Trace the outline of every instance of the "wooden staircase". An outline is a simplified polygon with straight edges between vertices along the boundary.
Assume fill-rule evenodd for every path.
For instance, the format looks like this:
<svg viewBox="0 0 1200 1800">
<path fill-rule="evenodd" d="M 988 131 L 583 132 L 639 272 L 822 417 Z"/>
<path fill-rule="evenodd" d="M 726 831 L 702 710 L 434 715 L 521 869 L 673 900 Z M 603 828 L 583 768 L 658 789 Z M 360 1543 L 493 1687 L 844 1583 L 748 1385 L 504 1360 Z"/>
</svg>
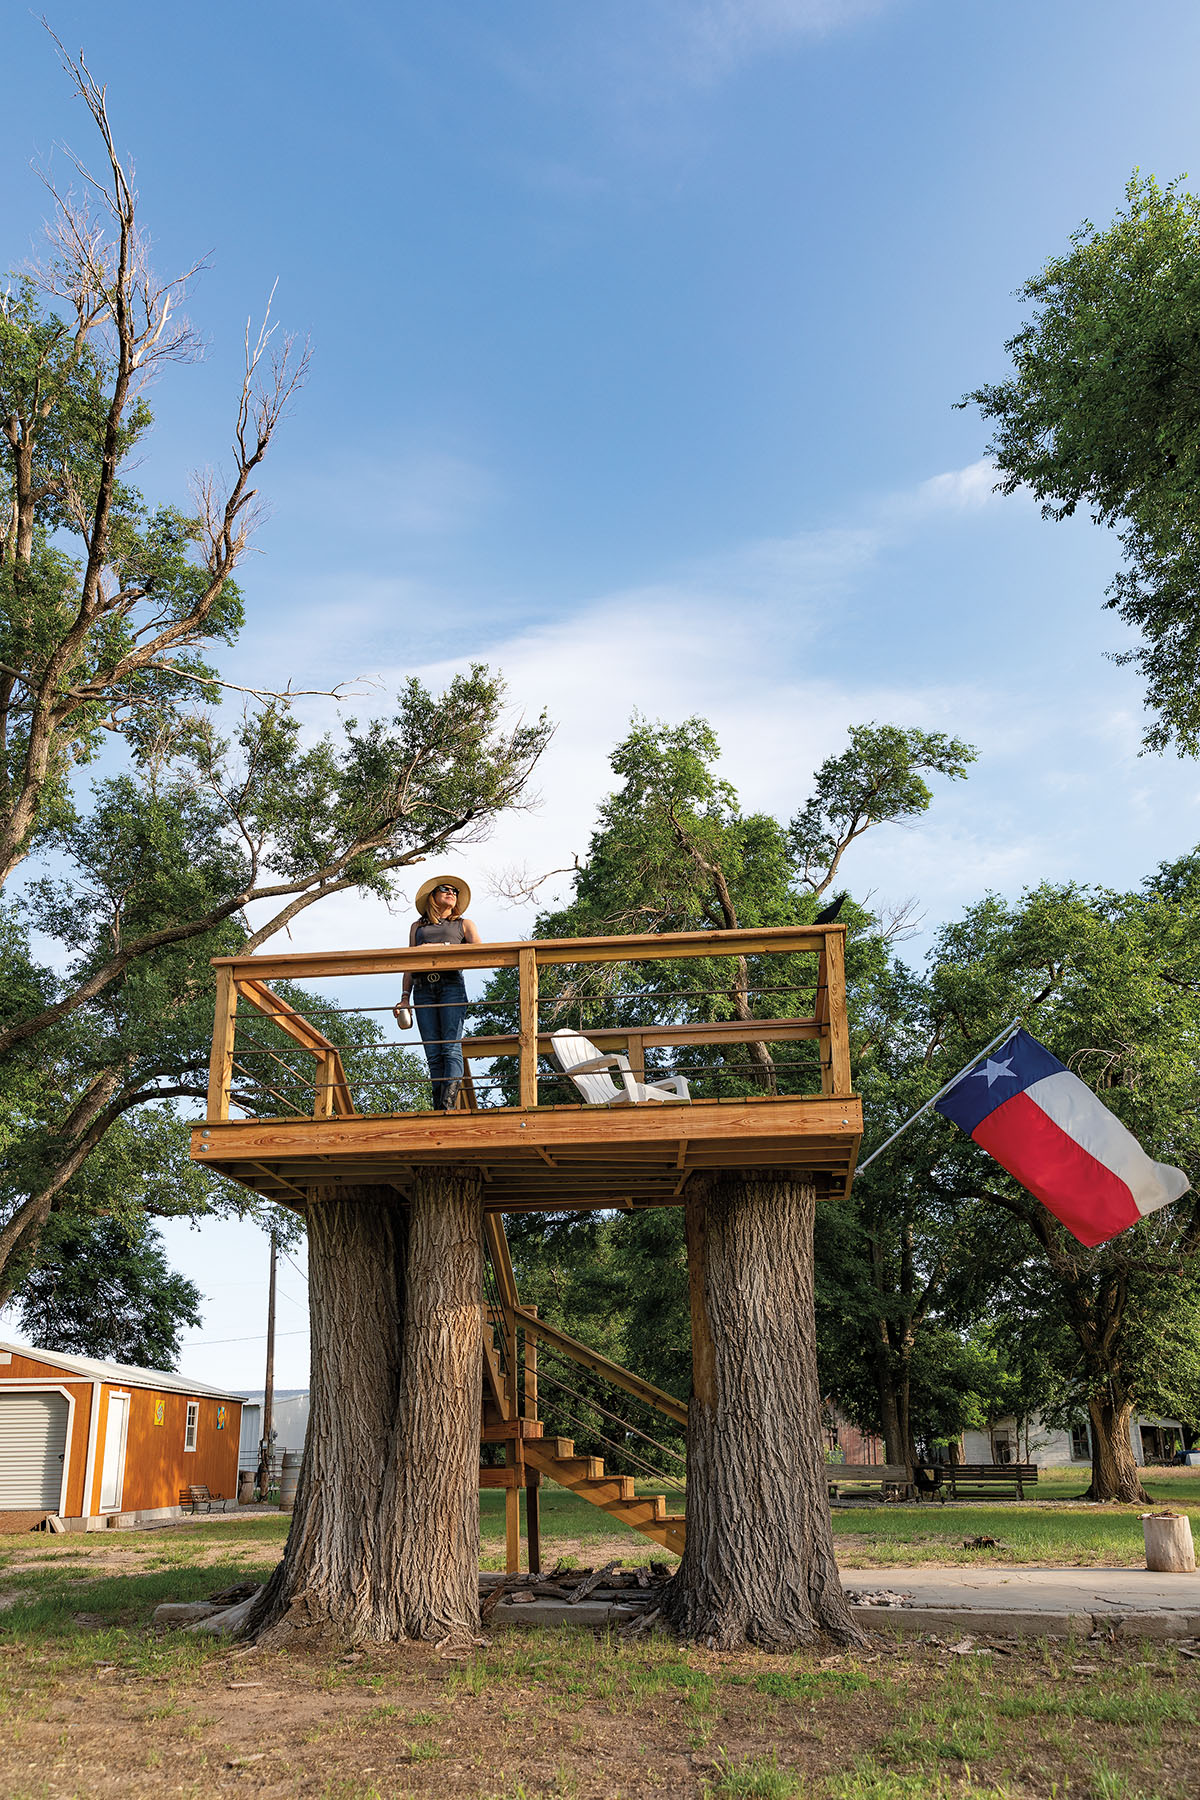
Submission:
<svg viewBox="0 0 1200 1800">
<path fill-rule="evenodd" d="M 519 1540 L 517 1511 L 520 1487 L 525 1486 L 529 1500 L 531 1552 L 536 1536 L 536 1489 L 542 1478 L 553 1480 L 669 1551 L 682 1556 L 685 1545 L 685 1516 L 668 1513 L 664 1494 L 637 1494 L 634 1476 L 607 1472 L 602 1457 L 576 1454 L 574 1440 L 546 1434 L 538 1403 L 537 1344 L 542 1338 L 586 1368 L 667 1415 L 676 1426 L 686 1423 L 686 1406 L 537 1317 L 535 1309 L 521 1306 L 500 1216 L 488 1215 L 484 1221 L 488 1253 L 496 1285 L 494 1300 L 485 1308 L 481 1441 L 505 1446 L 505 1464 L 480 1467 L 480 1486 L 505 1488 L 507 1559 L 510 1570 L 516 1570 Z M 516 1376 L 518 1330 L 524 1341 L 524 1381 Z"/>
<path fill-rule="evenodd" d="M 533 1437 L 523 1440 L 524 1462 L 615 1518 L 680 1556 L 685 1546 L 685 1517 L 667 1513 L 665 1495 L 636 1495 L 634 1477 L 607 1473 L 602 1458 L 576 1455 L 572 1440 L 556 1437 Z"/>
</svg>

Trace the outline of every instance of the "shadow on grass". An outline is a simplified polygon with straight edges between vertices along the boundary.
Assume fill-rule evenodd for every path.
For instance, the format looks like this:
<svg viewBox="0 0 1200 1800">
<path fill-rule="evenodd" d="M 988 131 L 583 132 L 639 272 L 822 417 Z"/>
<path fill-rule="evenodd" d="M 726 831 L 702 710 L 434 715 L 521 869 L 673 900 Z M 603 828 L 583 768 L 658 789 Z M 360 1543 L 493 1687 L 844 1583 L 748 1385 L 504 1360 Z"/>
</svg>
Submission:
<svg viewBox="0 0 1200 1800">
<path fill-rule="evenodd" d="M 245 1556 L 196 1567 L 185 1562 L 151 1572 L 108 1575 L 92 1580 L 79 1580 L 77 1566 L 67 1570 L 26 1569 L 18 1577 L 20 1597 L 0 1614 L 0 1643 L 28 1643 L 49 1638 L 94 1637 L 108 1629 L 137 1629 L 148 1625 L 155 1607 L 162 1603 L 201 1600 L 241 1582 L 265 1580 L 278 1558 L 273 1553 L 265 1561 L 261 1553 L 248 1548 Z"/>
</svg>

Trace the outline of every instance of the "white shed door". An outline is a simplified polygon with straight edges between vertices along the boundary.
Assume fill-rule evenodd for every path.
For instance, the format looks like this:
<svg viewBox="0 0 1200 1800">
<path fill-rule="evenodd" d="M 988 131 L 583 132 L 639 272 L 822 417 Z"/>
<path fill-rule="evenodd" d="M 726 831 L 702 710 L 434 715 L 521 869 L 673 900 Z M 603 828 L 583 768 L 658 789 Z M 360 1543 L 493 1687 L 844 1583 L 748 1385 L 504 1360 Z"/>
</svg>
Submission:
<svg viewBox="0 0 1200 1800">
<path fill-rule="evenodd" d="M 110 1391 L 109 1396 L 101 1480 L 100 1506 L 101 1512 L 119 1510 L 122 1497 L 129 1404 L 129 1395 Z"/>
<path fill-rule="evenodd" d="M 0 1510 L 47 1508 L 53 1510 L 59 1506 L 67 1441 L 68 1401 L 62 1394 L 33 1393 L 0 1394 Z"/>
</svg>

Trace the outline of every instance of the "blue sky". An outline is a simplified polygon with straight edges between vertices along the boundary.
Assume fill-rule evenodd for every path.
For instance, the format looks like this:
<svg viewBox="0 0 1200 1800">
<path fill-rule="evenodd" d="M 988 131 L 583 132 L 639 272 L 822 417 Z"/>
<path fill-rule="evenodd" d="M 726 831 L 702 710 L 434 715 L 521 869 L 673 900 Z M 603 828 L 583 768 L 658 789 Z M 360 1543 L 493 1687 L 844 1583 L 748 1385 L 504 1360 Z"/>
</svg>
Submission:
<svg viewBox="0 0 1200 1800">
<path fill-rule="evenodd" d="M 107 7 L 55 4 L 50 22 L 107 83 L 117 139 L 132 152 L 160 272 L 211 254 L 189 307 L 209 346 L 202 366 L 172 371 L 154 396 L 160 422 L 140 475 L 150 493 L 180 499 L 188 470 L 225 454 L 244 322 L 278 279 L 277 316 L 313 341 L 312 373 L 262 480 L 271 513 L 245 577 L 251 618 L 227 665 L 231 679 L 273 686 L 374 678 L 363 712 L 412 670 L 435 680 L 476 656 L 505 669 L 517 704 L 561 722 L 540 778 L 544 804 L 469 858 L 485 935 L 520 936 L 529 919 L 489 894 L 504 867 L 552 868 L 583 849 L 611 747 L 635 706 L 656 717 L 710 716 L 746 802 L 790 815 L 850 722 L 873 718 L 953 731 L 978 743 L 981 762 L 916 831 L 879 832 L 846 868 L 856 887 L 893 903 L 915 895 L 931 927 L 991 886 L 1009 894 L 1042 877 L 1129 884 L 1200 839 L 1200 779 L 1195 764 L 1139 757 L 1140 683 L 1103 656 L 1128 640 L 1101 602 L 1116 546 L 1084 520 L 1051 527 L 1026 499 L 993 496 L 979 418 L 953 408 L 965 389 L 999 375 L 1020 310 L 1013 293 L 1084 217 L 1109 218 L 1135 165 L 1166 178 L 1196 169 L 1200 12 L 1190 3 L 1094 0 L 628 0 L 314 4 L 212 0 L 203 14 L 119 0 Z M 86 121 L 33 14 L 6 15 L 6 170 L 0 216 L 8 261 L 28 253 L 45 205 L 28 161 L 63 140 L 92 156 Z M 257 1380 L 258 1346 L 218 1344 L 259 1308 L 260 1277 L 223 1285 L 229 1262 L 261 1253 L 231 1226 L 171 1234 L 172 1253 L 213 1296 L 186 1367 L 213 1380 Z M 306 915 L 295 947 L 395 941 L 396 920 L 351 898 Z M 304 1339 L 281 1340 L 283 1383 L 304 1382 Z"/>
</svg>

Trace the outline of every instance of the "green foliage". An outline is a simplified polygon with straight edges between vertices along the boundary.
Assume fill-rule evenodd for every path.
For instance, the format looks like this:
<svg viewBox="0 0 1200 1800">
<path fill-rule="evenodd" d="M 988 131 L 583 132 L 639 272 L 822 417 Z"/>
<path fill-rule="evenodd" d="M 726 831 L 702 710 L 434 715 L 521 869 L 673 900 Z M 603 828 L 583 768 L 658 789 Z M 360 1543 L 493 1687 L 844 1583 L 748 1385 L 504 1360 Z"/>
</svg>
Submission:
<svg viewBox="0 0 1200 1800">
<path fill-rule="evenodd" d="M 182 1329 L 201 1324 L 201 1293 L 194 1283 L 169 1268 L 158 1233 L 143 1222 L 132 1228 L 111 1217 L 90 1218 L 60 1213 L 51 1219 L 38 1247 L 36 1265 L 22 1282 L 18 1297 L 18 1326 L 27 1339 L 40 1348 L 164 1370 L 175 1368 Z"/>
<path fill-rule="evenodd" d="M 1069 252 L 1055 257 L 1021 289 L 1034 314 L 1006 346 L 1015 367 L 1006 381 L 982 386 L 967 396 L 994 426 L 991 445 L 1007 493 L 1025 485 L 1042 501 L 1045 517 L 1063 519 L 1085 504 L 1098 521 L 1118 528 L 1127 564 L 1109 591 L 1108 603 L 1142 634 L 1142 646 L 1119 660 L 1136 660 L 1146 677 L 1149 702 L 1158 715 L 1145 738 L 1157 750 L 1174 741 L 1188 754 L 1200 748 L 1200 482 L 1200 201 L 1174 181 L 1166 186 L 1135 173 L 1126 188 L 1125 205 L 1104 229 L 1086 221 L 1072 236 Z"/>
<path fill-rule="evenodd" d="M 969 744 L 940 733 L 871 724 L 849 727 L 849 747 L 841 755 L 827 759 L 816 773 L 811 797 L 792 822 L 788 832 L 789 847 L 802 881 L 819 893 L 829 886 L 846 847 L 875 824 L 911 821 L 928 810 L 933 796 L 922 775 L 926 771 L 962 780 L 977 754 Z"/>
<path fill-rule="evenodd" d="M 911 1321 L 929 1318 L 951 1327 L 942 1374 L 922 1402 L 937 1425 L 936 1388 L 954 1393 L 960 1344 L 973 1321 L 991 1320 L 969 1348 L 993 1360 L 993 1375 L 975 1394 L 983 1415 L 1002 1405 L 1067 1425 L 1092 1405 L 1127 1404 L 1191 1421 L 1200 1417 L 1200 1205 L 1194 1194 L 1131 1227 L 1108 1245 L 1087 1251 L 971 1141 L 938 1118 L 926 1117 L 855 1183 L 855 1213 L 837 1224 L 844 1239 L 861 1229 L 863 1248 L 837 1244 L 821 1264 L 834 1290 L 825 1307 L 826 1339 L 852 1412 L 869 1411 L 869 1369 L 879 1366 L 879 1331 L 868 1302 L 880 1266 L 890 1266 L 879 1316 L 890 1335 L 889 1355 L 912 1343 Z M 1042 885 L 1013 905 L 989 895 L 938 934 L 926 983 L 911 993 L 911 1014 L 890 1044 L 878 1042 L 861 1076 L 873 1133 L 882 1139 L 1015 1015 L 1098 1093 L 1152 1155 L 1200 1178 L 1200 1124 L 1195 1105 L 1195 1070 L 1200 1053 L 1200 860 L 1194 854 L 1164 868 L 1137 893 Z M 921 1306 L 935 1281 L 937 1305 Z"/>
<path fill-rule="evenodd" d="M 603 803 L 568 905 L 538 917 L 535 936 L 564 937 L 811 923 L 846 847 L 874 824 L 913 820 L 931 804 L 922 772 L 961 777 L 975 754 L 968 745 L 941 735 L 872 724 L 851 728 L 848 751 L 825 761 L 814 777 L 813 794 L 788 829 L 768 814 L 743 813 L 735 790 L 716 773 L 720 747 L 710 726 L 697 717 L 671 726 L 636 718 L 610 760 L 620 784 Z M 681 1398 L 690 1387 L 690 1324 L 681 1212 L 667 1208 L 583 1219 L 530 1215 L 514 1222 L 510 1233 L 522 1291 L 564 1327 Z M 806 1016 L 815 1008 L 816 957 L 766 956 L 546 967 L 541 978 L 542 1022 L 582 1029 L 639 1024 Z M 911 1025 L 911 1002 L 920 985 L 891 956 L 885 936 L 866 909 L 843 900 L 855 1054 L 861 1064 L 884 1064 Z M 668 1066 L 686 1074 L 698 1095 L 820 1092 L 820 1072 L 813 1043 L 647 1052 L 647 1073 Z M 478 1030 L 502 1032 L 516 1028 L 516 983 L 509 970 L 491 982 Z M 844 1343 L 850 1317 L 861 1329 L 863 1299 L 844 1291 L 823 1290 L 826 1346 Z M 501 1096 L 514 1100 L 514 1070 L 502 1065 L 496 1078 Z M 541 1099 L 576 1097 L 546 1074 Z"/>
</svg>

